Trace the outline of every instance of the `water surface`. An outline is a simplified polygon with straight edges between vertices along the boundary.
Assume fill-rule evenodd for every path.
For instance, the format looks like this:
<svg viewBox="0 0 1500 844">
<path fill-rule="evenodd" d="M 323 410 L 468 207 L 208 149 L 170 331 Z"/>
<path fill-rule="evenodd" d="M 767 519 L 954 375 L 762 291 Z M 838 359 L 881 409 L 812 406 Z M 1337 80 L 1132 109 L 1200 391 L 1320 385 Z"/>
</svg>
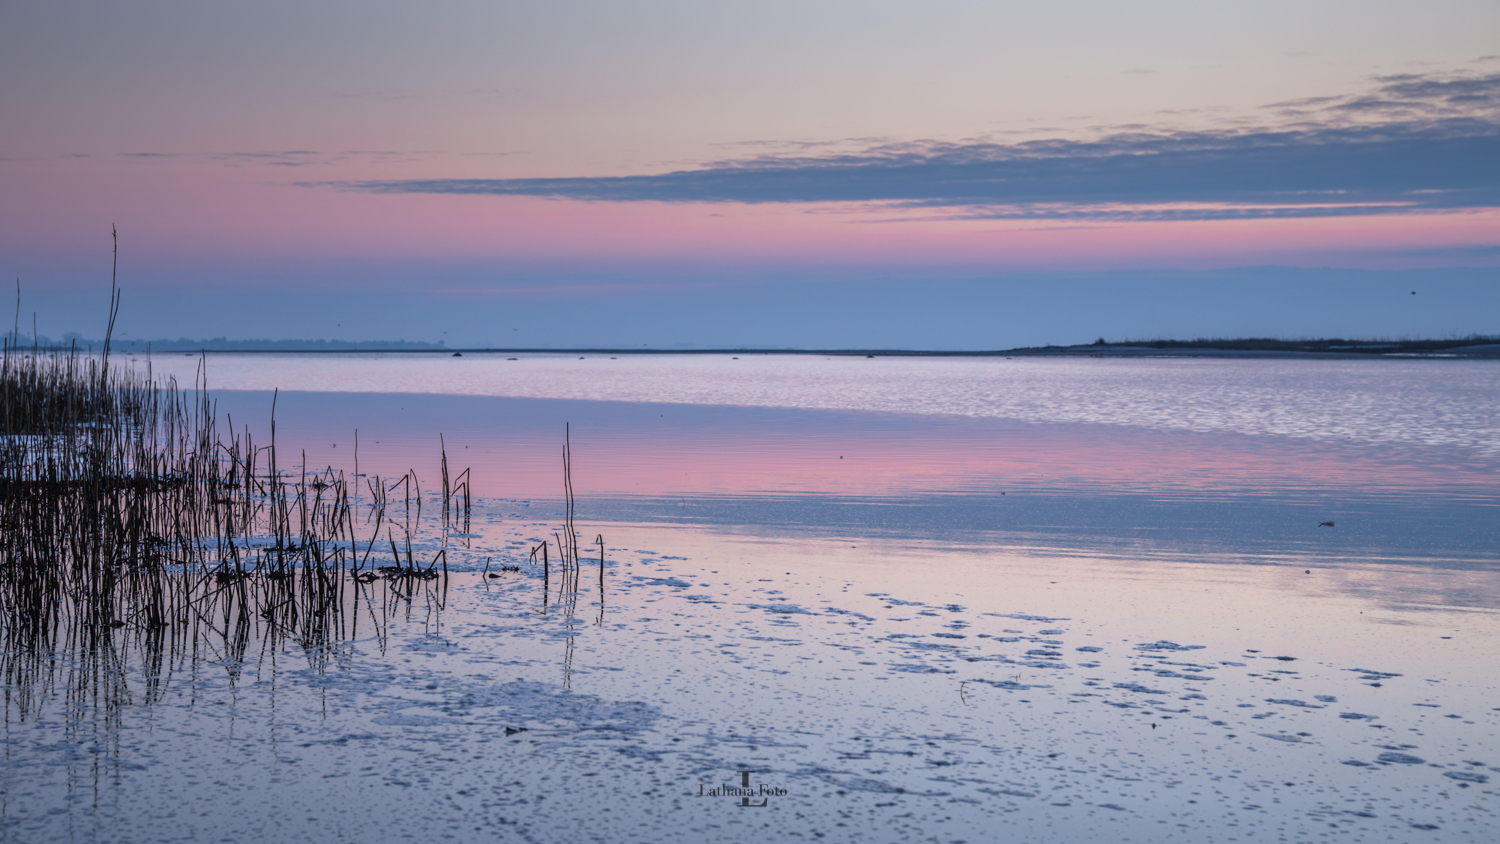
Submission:
<svg viewBox="0 0 1500 844">
<path fill-rule="evenodd" d="M 154 841 L 283 839 L 597 841 L 723 840 L 990 841 L 1002 830 L 1021 841 L 1484 840 L 1496 827 L 1500 694 L 1497 688 L 1497 369 L 1495 363 L 1414 361 L 1060 360 L 616 356 L 213 355 L 207 362 L 221 416 L 268 437 L 274 387 L 277 443 L 311 467 L 353 468 L 356 429 L 361 474 L 392 476 L 412 467 L 431 488 L 439 444 L 477 480 L 476 524 L 454 555 L 451 582 L 383 606 L 361 633 L 314 652 L 270 636 L 232 660 L 210 646 L 154 665 L 125 630 L 102 671 L 64 653 L 51 683 L 9 685 L 0 825 L 7 840 Z M 605 538 L 604 560 L 589 550 L 575 592 L 547 591 L 527 552 L 559 529 L 563 427 L 571 437 L 581 539 Z M 761 807 L 710 793 L 745 776 L 774 790 Z M 195 357 L 151 362 L 190 381 Z M 85 692 L 102 675 L 120 679 L 108 701 Z M 518 566 L 497 579 L 469 573 L 487 564 Z"/>
</svg>

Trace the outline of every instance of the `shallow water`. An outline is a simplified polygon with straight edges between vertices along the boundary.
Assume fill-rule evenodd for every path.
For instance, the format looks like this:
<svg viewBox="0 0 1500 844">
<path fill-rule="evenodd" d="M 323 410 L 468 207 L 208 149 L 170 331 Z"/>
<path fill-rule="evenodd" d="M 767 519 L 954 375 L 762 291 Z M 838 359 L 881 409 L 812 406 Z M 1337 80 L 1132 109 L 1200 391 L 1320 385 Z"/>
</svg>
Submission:
<svg viewBox="0 0 1500 844">
<path fill-rule="evenodd" d="M 208 646 L 157 666 L 124 630 L 103 669 L 61 660 L 46 681 L 8 685 L 0 832 L 10 841 L 348 840 L 717 841 L 728 839 L 882 841 L 1222 840 L 1477 841 L 1494 834 L 1500 759 L 1500 680 L 1494 667 L 1500 587 L 1496 365 L 1490 363 L 1363 361 L 1055 361 L 648 357 L 611 359 L 219 355 L 208 360 L 221 414 L 266 435 L 274 385 L 278 445 L 306 450 L 306 465 L 352 467 L 356 427 L 362 473 L 432 475 L 441 433 L 452 464 L 472 467 L 481 496 L 472 533 L 452 557 L 454 572 L 513 562 L 521 570 L 493 578 L 465 572 L 316 653 L 269 637 L 234 660 Z M 570 425 L 581 539 L 605 538 L 604 566 L 587 546 L 575 597 L 529 563 L 526 551 L 558 528 L 562 428 Z M 709 792 L 742 780 L 773 789 L 750 802 Z M 100 676 L 123 681 L 107 699 L 96 694 Z"/>
<path fill-rule="evenodd" d="M 839 410 L 1002 419 L 1044 423 L 1085 422 L 1152 429 L 1234 433 L 1329 441 L 1452 446 L 1491 455 L 1499 453 L 1500 406 L 1495 395 L 1496 364 L 1492 361 L 1362 360 L 889 358 L 695 355 L 594 357 L 470 353 L 457 359 L 442 354 L 214 355 L 210 378 L 212 389 L 470 395 L 720 406 Z M 154 365 L 190 383 L 197 359 L 186 355 L 156 358 Z"/>
</svg>

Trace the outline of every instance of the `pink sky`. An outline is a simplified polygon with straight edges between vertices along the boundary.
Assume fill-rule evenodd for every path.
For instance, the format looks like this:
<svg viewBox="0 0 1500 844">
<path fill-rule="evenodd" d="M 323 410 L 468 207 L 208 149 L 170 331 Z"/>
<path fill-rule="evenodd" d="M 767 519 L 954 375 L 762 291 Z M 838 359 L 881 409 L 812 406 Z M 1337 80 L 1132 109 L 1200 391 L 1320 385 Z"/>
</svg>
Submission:
<svg viewBox="0 0 1500 844">
<path fill-rule="evenodd" d="M 0 192 L 0 274 L 21 279 L 67 328 L 83 329 L 87 314 L 57 313 L 69 290 L 94 290 L 109 262 L 109 226 L 119 225 L 127 283 L 183 304 L 174 334 L 230 331 L 201 321 L 219 306 L 193 297 L 206 290 L 430 290 L 481 301 L 495 292 L 680 287 L 799 279 L 807 284 L 900 278 L 912 283 L 1033 273 L 1208 271 L 1260 266 L 1372 270 L 1490 268 L 1500 265 L 1494 149 L 1500 128 L 1500 6 L 1476 0 L 1307 5 L 1281 0 L 1244 9 L 1210 9 L 1177 0 L 1019 7 L 956 0 L 924 12 L 903 4 L 823 2 L 729 5 L 566 3 L 535 10 L 439 3 L 426 9 L 332 2 L 247 9 L 184 7 L 164 0 L 123 10 L 106 3 L 9 5 L 0 28 Z M 919 183 L 916 201 L 880 174 L 898 153 L 935 172 L 945 155 L 1011 161 L 1035 140 L 1076 145 L 1053 155 L 1051 175 L 1013 172 L 985 189 L 1003 198 L 1009 178 L 1033 179 L 1020 204 L 968 199 L 962 184 Z M 1069 161 L 1083 166 L 1137 158 L 1169 161 L 1182 137 L 1224 144 L 1226 188 L 1195 173 L 1168 191 L 1157 176 L 1094 192 L 1057 181 Z M 1298 173 L 1299 159 L 1244 164 L 1264 148 L 1235 146 L 1239 139 L 1286 130 L 1304 131 L 1308 150 L 1356 139 L 1352 151 L 1375 149 L 1391 131 L 1418 139 L 1369 166 Z M 685 173 L 684 188 L 593 201 L 615 178 Z M 839 199 L 840 160 L 877 174 L 855 186 L 862 199 Z M 793 180 L 759 194 L 766 156 L 792 169 Z M 689 184 L 706 173 L 736 182 L 717 200 Z M 1318 203 L 1368 208 L 1353 216 L 1322 216 Z M 498 195 L 466 195 L 473 180 L 499 180 Z M 136 329 L 167 331 L 173 320 L 151 299 L 156 321 Z M 516 180 L 546 178 L 565 182 L 551 195 Z M 1280 219 L 1209 219 L 1255 213 L 1275 207 Z M 1473 157 L 1468 184 L 1452 144 Z M 1257 171 L 1283 181 L 1257 194 Z M 805 172 L 813 193 L 786 190 Z M 1412 203 L 1413 213 L 1385 213 L 1392 204 Z"/>
</svg>

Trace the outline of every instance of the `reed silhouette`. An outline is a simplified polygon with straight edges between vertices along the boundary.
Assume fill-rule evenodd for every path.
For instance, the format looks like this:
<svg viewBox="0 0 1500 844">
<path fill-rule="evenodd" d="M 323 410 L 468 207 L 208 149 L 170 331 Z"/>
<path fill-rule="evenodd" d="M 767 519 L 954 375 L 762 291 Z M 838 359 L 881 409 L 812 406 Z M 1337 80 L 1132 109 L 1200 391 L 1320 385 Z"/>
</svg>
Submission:
<svg viewBox="0 0 1500 844">
<path fill-rule="evenodd" d="M 230 665 L 241 661 L 252 642 L 269 648 L 294 643 L 316 661 L 336 642 L 356 636 L 364 614 L 379 628 L 420 595 L 435 610 L 444 604 L 450 537 L 469 532 L 472 503 L 468 470 L 451 479 L 443 446 L 437 525 L 422 526 L 422 491 L 414 471 L 390 483 L 379 477 L 282 467 L 275 438 L 274 403 L 270 441 L 257 444 L 248 430 L 220 435 L 202 357 L 191 387 L 153 381 L 148 358 L 144 371 L 111 360 L 108 344 L 100 355 L 69 348 L 19 347 L 6 338 L 0 358 L 0 677 L 24 709 L 30 690 L 52 687 L 56 670 L 68 673 L 71 692 L 106 701 L 121 693 L 121 648 L 135 651 L 151 677 L 184 654 L 208 650 Z M 419 559 L 413 548 L 418 533 L 438 548 L 430 559 Z M 117 291 L 111 297 L 112 318 L 120 303 Z"/>
<path fill-rule="evenodd" d="M 352 474 L 332 467 L 312 472 L 305 463 L 285 467 L 276 438 L 277 392 L 273 393 L 269 440 L 257 443 L 249 427 L 221 429 L 208 385 L 206 356 L 200 356 L 192 385 L 154 379 L 149 354 L 141 368 L 112 359 L 111 346 L 121 296 L 112 279 L 108 326 L 102 351 L 56 346 L 20 345 L 17 325 L 0 348 L 0 685 L 24 717 L 61 685 L 73 701 L 90 701 L 112 711 L 125 703 L 155 701 L 175 667 L 209 658 L 233 672 L 252 655 L 295 645 L 317 668 L 363 631 L 384 644 L 393 620 L 425 607 L 428 623 L 439 623 L 448 596 L 450 551 L 469 551 L 473 505 L 471 472 L 451 473 L 444 439 L 439 438 L 439 490 L 425 493 L 415 470 L 391 479 L 360 472 L 357 430 Z M 570 623 L 577 603 L 580 557 L 571 474 L 571 447 L 566 430 L 563 457 L 566 520 L 555 538 L 559 579 L 555 599 Z M 531 552 L 543 566 L 542 612 L 551 598 L 552 564 L 545 541 Z M 131 692 L 127 664 L 148 678 L 143 691 Z M 602 622 L 604 560 L 601 536 L 599 586 Z"/>
</svg>

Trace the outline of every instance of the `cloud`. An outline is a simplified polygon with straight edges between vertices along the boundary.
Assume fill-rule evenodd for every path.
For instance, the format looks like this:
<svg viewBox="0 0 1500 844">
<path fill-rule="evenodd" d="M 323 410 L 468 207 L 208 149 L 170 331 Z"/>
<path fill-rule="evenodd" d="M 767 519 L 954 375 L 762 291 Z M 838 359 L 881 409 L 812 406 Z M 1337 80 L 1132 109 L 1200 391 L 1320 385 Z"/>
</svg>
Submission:
<svg viewBox="0 0 1500 844">
<path fill-rule="evenodd" d="M 237 158 L 254 160 L 277 159 L 316 156 L 320 155 L 319 151 L 305 150 L 288 150 L 287 151 L 231 152 L 211 153 L 210 157 L 214 158 L 231 159 Z"/>
<path fill-rule="evenodd" d="M 261 151 L 210 152 L 203 155 L 210 160 L 225 162 L 226 166 L 256 165 L 286 167 L 331 166 L 354 160 L 377 163 L 421 160 L 435 156 L 439 153 L 418 151 L 412 152 L 369 150 L 348 150 L 328 153 L 312 150 Z"/>
<path fill-rule="evenodd" d="M 1465 245 L 1463 246 L 1442 247 L 1401 251 L 1392 254 L 1409 257 L 1473 258 L 1491 258 L 1500 259 L 1500 245 Z"/>
<path fill-rule="evenodd" d="M 321 153 L 309 150 L 287 150 L 285 151 L 236 152 L 225 152 L 209 153 L 207 157 L 214 160 L 236 163 L 254 163 L 275 166 L 302 167 L 317 163 Z"/>
<path fill-rule="evenodd" d="M 990 142 L 879 142 L 847 152 L 811 147 L 712 163 L 701 168 L 638 176 L 506 179 L 442 179 L 298 183 L 360 192 L 516 196 L 609 202 L 730 203 L 862 203 L 923 211 L 931 218 L 1074 220 L 1159 220 L 1345 216 L 1435 212 L 1500 207 L 1500 75 L 1403 74 L 1376 78 L 1374 89 L 1350 96 L 1310 98 L 1270 105 L 1260 125 L 1228 130 L 1166 130 L 1145 126 L 1119 127 L 1100 139 L 1052 139 L 1009 144 Z"/>
<path fill-rule="evenodd" d="M 414 90 L 402 89 L 385 89 L 364 88 L 356 90 L 335 92 L 332 96 L 343 99 L 361 99 L 390 102 L 412 99 L 418 95 Z"/>
</svg>

